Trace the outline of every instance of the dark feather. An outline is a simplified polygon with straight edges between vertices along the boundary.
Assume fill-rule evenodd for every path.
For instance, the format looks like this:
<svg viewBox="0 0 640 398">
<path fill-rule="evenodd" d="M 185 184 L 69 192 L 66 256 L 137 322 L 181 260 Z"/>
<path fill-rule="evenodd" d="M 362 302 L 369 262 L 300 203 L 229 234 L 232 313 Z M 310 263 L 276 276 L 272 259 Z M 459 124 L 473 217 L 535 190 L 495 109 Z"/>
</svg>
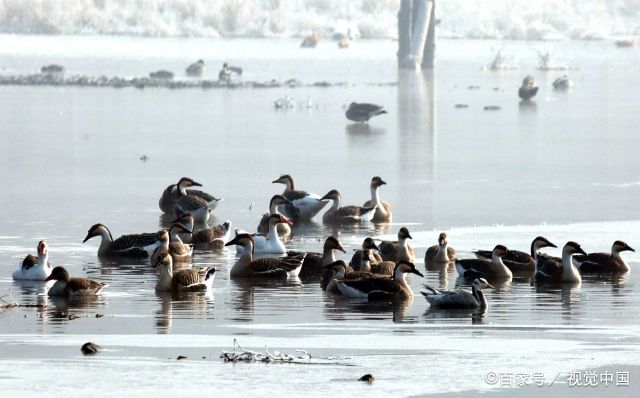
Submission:
<svg viewBox="0 0 640 398">
<path fill-rule="evenodd" d="M 110 250 L 116 252 L 125 252 L 130 255 L 134 255 L 136 253 L 140 253 L 141 256 L 145 256 L 148 254 L 142 248 L 153 244 L 158 241 L 158 237 L 156 233 L 145 233 L 139 234 L 124 235 L 116 239 L 110 247 Z"/>
<path fill-rule="evenodd" d="M 67 284 L 67 290 L 71 293 L 77 292 L 83 290 L 99 290 L 106 284 L 85 278 L 71 278 Z"/>
<path fill-rule="evenodd" d="M 37 257 L 30 254 L 28 254 L 24 259 L 22 263 L 22 268 L 23 270 L 27 270 L 36 265 L 38 261 Z"/>
</svg>

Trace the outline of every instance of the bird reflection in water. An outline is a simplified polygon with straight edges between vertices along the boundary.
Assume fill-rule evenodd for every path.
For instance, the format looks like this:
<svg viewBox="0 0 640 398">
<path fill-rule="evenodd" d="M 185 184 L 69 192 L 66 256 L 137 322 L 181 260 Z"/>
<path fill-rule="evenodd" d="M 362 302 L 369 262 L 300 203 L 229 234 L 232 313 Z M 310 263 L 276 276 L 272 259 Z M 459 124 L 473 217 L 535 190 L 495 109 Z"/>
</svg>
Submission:
<svg viewBox="0 0 640 398">
<path fill-rule="evenodd" d="M 365 320 L 380 321 L 388 320 L 391 313 L 391 320 L 395 323 L 413 322 L 416 321 L 415 317 L 410 317 L 406 316 L 406 309 L 414 302 L 412 298 L 388 300 L 380 300 L 368 301 L 365 299 L 350 298 L 339 295 L 328 295 L 323 309 L 326 319 L 331 320 L 350 320 L 355 318 L 359 315 L 364 315 L 361 319 Z"/>
<path fill-rule="evenodd" d="M 387 132 L 384 128 L 374 127 L 368 124 L 357 123 L 353 123 L 346 126 L 346 131 L 349 136 L 355 137 L 376 136 L 383 135 Z"/>
<path fill-rule="evenodd" d="M 160 302 L 160 309 L 156 311 L 155 324 L 157 334 L 166 334 L 171 332 L 174 316 L 178 319 L 194 320 L 197 319 L 206 319 L 211 309 L 209 305 L 214 303 L 213 291 L 207 291 L 203 292 L 155 292 Z"/>
<path fill-rule="evenodd" d="M 284 309 L 288 305 L 287 300 L 297 300 L 294 295 L 290 295 L 291 291 L 299 291 L 303 289 L 303 284 L 299 278 L 277 279 L 251 278 L 235 278 L 231 280 L 231 292 L 230 304 L 234 311 L 233 318 L 228 319 L 235 322 L 252 322 L 254 319 L 256 301 L 256 297 L 262 294 L 269 297 L 266 301 Z"/>
<path fill-rule="evenodd" d="M 86 314 L 92 310 L 95 310 L 99 307 L 105 305 L 105 300 L 103 296 L 99 295 L 88 295 L 84 296 L 48 296 L 47 300 L 49 304 L 47 308 L 46 315 L 43 313 L 43 323 L 45 320 L 45 315 L 48 321 L 56 323 L 63 323 L 80 317 L 95 316 L 92 314 Z"/>
</svg>

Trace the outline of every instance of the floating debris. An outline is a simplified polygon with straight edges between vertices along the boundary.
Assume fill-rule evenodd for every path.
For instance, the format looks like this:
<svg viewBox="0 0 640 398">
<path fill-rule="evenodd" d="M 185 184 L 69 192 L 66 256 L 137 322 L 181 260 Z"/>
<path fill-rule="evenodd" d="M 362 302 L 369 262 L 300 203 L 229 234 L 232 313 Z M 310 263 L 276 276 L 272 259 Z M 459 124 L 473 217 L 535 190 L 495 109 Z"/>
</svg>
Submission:
<svg viewBox="0 0 640 398">
<path fill-rule="evenodd" d="M 367 382 L 365 383 L 372 384 L 375 380 L 375 378 L 370 374 L 366 374 L 364 375 L 358 379 L 358 381 Z"/>
<path fill-rule="evenodd" d="M 467 104 L 455 104 L 454 107 L 457 108 L 469 108 L 469 105 Z"/>
<path fill-rule="evenodd" d="M 81 348 L 82 353 L 85 355 L 92 355 L 97 353 L 101 351 L 101 347 L 98 345 L 92 342 L 86 342 Z"/>
<path fill-rule="evenodd" d="M 466 88 L 470 90 L 475 90 L 480 89 L 480 86 L 474 85 L 470 85 Z"/>
<path fill-rule="evenodd" d="M 501 108 L 500 106 L 494 105 L 488 105 L 483 107 L 483 109 L 486 111 L 493 111 L 500 110 Z"/>
<path fill-rule="evenodd" d="M 224 351 L 220 356 L 225 362 L 260 362 L 297 363 L 309 363 L 312 357 L 307 351 L 301 350 L 295 350 L 299 354 L 294 356 L 276 351 L 272 353 L 269 352 L 267 346 L 265 346 L 265 352 L 262 353 L 246 350 L 240 346 L 236 339 L 234 339 L 233 351 L 231 352 Z"/>
<path fill-rule="evenodd" d="M 43 309 L 48 306 L 41 304 L 20 304 L 15 301 L 12 296 L 10 292 L 0 296 L 0 309 L 24 308 L 38 308 Z M 26 313 L 25 316 L 26 318 Z"/>
</svg>

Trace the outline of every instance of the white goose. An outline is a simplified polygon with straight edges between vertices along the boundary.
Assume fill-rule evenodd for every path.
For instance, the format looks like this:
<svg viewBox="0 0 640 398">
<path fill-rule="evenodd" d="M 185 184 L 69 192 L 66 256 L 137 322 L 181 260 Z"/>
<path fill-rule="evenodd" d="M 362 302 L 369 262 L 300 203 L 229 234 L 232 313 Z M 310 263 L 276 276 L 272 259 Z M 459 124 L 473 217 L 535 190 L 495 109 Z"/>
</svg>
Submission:
<svg viewBox="0 0 640 398">
<path fill-rule="evenodd" d="M 269 218 L 269 231 L 267 235 L 259 235 L 257 234 L 253 235 L 255 253 L 264 254 L 285 254 L 287 250 L 279 235 L 278 236 L 277 228 L 278 224 L 283 223 L 290 225 L 292 225 L 291 220 L 284 216 L 279 214 L 272 214 Z M 237 253 L 243 253 L 244 249 L 241 245 L 237 245 L 236 248 Z"/>
<path fill-rule="evenodd" d="M 294 186 L 294 181 L 290 175 L 283 175 L 271 182 L 283 184 L 286 186 L 282 195 L 289 200 L 298 211 L 298 215 L 285 213 L 286 216 L 296 220 L 309 221 L 325 206 L 327 202 L 320 199 L 320 196 L 315 194 L 304 191 L 296 190 Z"/>
<path fill-rule="evenodd" d="M 43 240 L 38 243 L 37 250 L 38 256 L 36 257 L 30 254 L 26 256 L 21 265 L 20 269 L 14 271 L 12 275 L 14 280 L 32 280 L 43 281 L 52 273 L 52 268 L 48 261 L 48 246 L 47 241 Z"/>
<path fill-rule="evenodd" d="M 488 288 L 494 288 L 485 278 L 479 278 L 474 280 L 472 287 L 472 292 L 460 289 L 451 291 L 443 290 L 438 290 L 426 284 L 423 286 L 429 291 L 421 291 L 421 293 L 432 306 L 444 309 L 487 309 L 487 303 L 481 289 Z"/>
</svg>

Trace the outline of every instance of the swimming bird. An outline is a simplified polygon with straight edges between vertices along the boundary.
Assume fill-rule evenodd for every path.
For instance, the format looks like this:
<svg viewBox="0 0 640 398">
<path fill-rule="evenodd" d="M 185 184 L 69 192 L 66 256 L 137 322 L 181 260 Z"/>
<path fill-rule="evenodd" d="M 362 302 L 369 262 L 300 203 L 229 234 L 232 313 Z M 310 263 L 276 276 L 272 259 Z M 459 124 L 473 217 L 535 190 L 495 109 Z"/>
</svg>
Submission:
<svg viewBox="0 0 640 398">
<path fill-rule="evenodd" d="M 49 75 L 62 74 L 64 71 L 64 67 L 60 65 L 54 64 L 49 64 L 51 65 L 46 65 L 41 67 L 41 73 L 44 74 L 51 74 Z"/>
<path fill-rule="evenodd" d="M 511 279 L 513 275 L 510 269 L 506 266 L 502 260 L 502 257 L 505 256 L 508 250 L 504 245 L 497 245 L 492 252 L 492 260 L 466 259 L 456 259 L 455 262 L 456 269 L 459 275 L 468 279 L 475 279 L 479 277 L 492 278 L 500 278 Z"/>
<path fill-rule="evenodd" d="M 71 278 L 65 267 L 57 266 L 52 271 L 45 281 L 56 280 L 55 284 L 48 290 L 48 295 L 53 296 L 86 296 L 98 294 L 107 284 L 99 282 L 86 278 Z"/>
<path fill-rule="evenodd" d="M 405 278 L 405 273 L 412 273 L 424 277 L 416 268 L 414 264 L 404 260 L 397 263 L 392 278 L 373 276 L 365 277 L 353 280 L 342 279 L 337 281 L 338 288 L 342 294 L 349 297 L 366 298 L 369 300 L 386 299 L 394 299 L 392 298 L 404 299 L 413 297 L 413 293 Z"/>
<path fill-rule="evenodd" d="M 283 209 L 283 214 L 295 221 L 310 221 L 328 202 L 321 200 L 319 195 L 295 189 L 293 178 L 289 175 L 283 175 L 271 182 L 274 183 L 285 184 L 285 189 L 282 195 L 292 203 L 294 207 L 298 210 L 298 214 L 293 214 L 286 209 Z"/>
<path fill-rule="evenodd" d="M 211 213 L 223 199 L 214 197 L 201 191 L 187 191 L 187 186 L 203 186 L 184 176 L 176 185 L 177 196 L 173 208 L 173 213 L 176 218 L 186 213 L 191 214 L 196 222 L 203 223 L 207 222 Z"/>
<path fill-rule="evenodd" d="M 172 80 L 174 77 L 174 73 L 166 70 L 160 70 L 153 72 L 149 73 L 149 77 L 152 79 L 159 80 Z"/>
<path fill-rule="evenodd" d="M 536 258 L 536 272 L 534 276 L 536 282 L 566 283 L 581 283 L 581 275 L 577 268 L 573 263 L 572 257 L 576 254 L 587 254 L 577 242 L 569 241 L 564 245 L 562 252 L 562 257 L 561 261 L 545 255 L 538 255 Z"/>
<path fill-rule="evenodd" d="M 439 290 L 425 284 L 426 291 L 421 291 L 421 293 L 426 299 L 432 307 L 436 307 L 444 309 L 486 309 L 488 305 L 481 289 L 490 288 L 495 288 L 485 278 L 478 278 L 473 281 L 471 292 L 462 289 L 450 290 Z"/>
<path fill-rule="evenodd" d="M 221 82 L 226 82 L 231 81 L 232 75 L 232 71 L 229 67 L 227 63 L 224 63 L 221 70 L 219 72 L 218 76 L 218 80 Z"/>
<path fill-rule="evenodd" d="M 581 274 L 592 273 L 622 273 L 630 271 L 630 267 L 621 256 L 620 252 L 627 251 L 635 252 L 636 251 L 623 241 L 618 240 L 613 243 L 611 249 L 611 253 L 590 253 L 586 255 L 578 255 L 574 256 L 574 262 L 577 266 Z"/>
<path fill-rule="evenodd" d="M 187 229 L 185 226 L 179 223 L 174 223 L 168 230 L 169 239 L 168 246 L 168 250 L 172 257 L 174 262 L 190 262 L 193 254 L 193 244 L 185 244 L 181 239 L 179 235 L 181 233 L 192 233 L 192 230 Z"/>
<path fill-rule="evenodd" d="M 335 250 L 345 253 L 345 250 L 338 239 L 333 236 L 329 236 L 324 243 L 322 253 L 307 252 L 300 271 L 299 276 L 302 279 L 306 279 L 319 276 L 323 274 L 325 265 L 332 263 L 336 261 Z M 290 256 L 299 256 L 305 254 L 303 253 L 290 251 L 286 253 Z"/>
<path fill-rule="evenodd" d="M 574 84 L 573 81 L 570 80 L 567 75 L 566 75 L 559 77 L 552 83 L 554 90 L 568 90 L 572 88 Z"/>
<path fill-rule="evenodd" d="M 534 86 L 535 82 L 534 78 L 529 75 L 524 78 L 521 86 L 518 91 L 518 94 L 521 99 L 526 101 L 531 99 L 536 95 L 538 91 L 538 87 Z"/>
<path fill-rule="evenodd" d="M 185 70 L 186 74 L 191 77 L 201 77 L 204 71 L 206 70 L 206 66 L 203 60 L 199 59 L 198 61 L 188 66 Z"/>
<path fill-rule="evenodd" d="M 388 112 L 382 108 L 384 107 L 379 105 L 368 103 L 360 103 L 352 102 L 349 106 L 345 114 L 346 118 L 352 121 L 365 123 L 369 121 L 372 117 L 387 113 Z"/>
<path fill-rule="evenodd" d="M 159 276 L 155 288 L 156 291 L 170 291 L 174 292 L 197 291 L 204 291 L 212 289 L 216 268 L 211 267 L 205 268 L 185 268 L 174 271 L 172 256 L 168 252 L 163 250 L 158 256 L 154 265 L 154 268 L 160 267 Z"/>
<path fill-rule="evenodd" d="M 48 258 L 48 246 L 47 241 L 43 240 L 38 243 L 37 250 L 37 257 L 30 254 L 25 257 L 21 265 L 21 267 L 13 272 L 12 277 L 15 280 L 32 280 L 43 281 L 52 273 L 52 267 L 49 263 Z"/>
<path fill-rule="evenodd" d="M 438 241 L 438 245 L 434 245 L 428 248 L 425 254 L 425 264 L 428 268 L 430 266 L 447 264 L 455 260 L 456 256 L 456 252 L 454 248 L 448 246 L 448 237 L 446 233 L 443 232 L 439 234 Z"/>
<path fill-rule="evenodd" d="M 412 239 L 411 235 L 406 227 L 401 227 L 398 233 L 398 241 L 382 241 L 378 246 L 381 257 L 385 261 L 393 261 L 397 263 L 403 260 L 405 261 L 412 262 L 416 259 L 415 253 L 413 249 L 406 240 L 408 239 Z"/>
<path fill-rule="evenodd" d="M 319 35 L 314 30 L 312 33 L 304 38 L 300 46 L 300 47 L 305 48 L 315 48 L 319 41 Z"/>
<path fill-rule="evenodd" d="M 231 234 L 231 221 L 229 220 L 212 228 L 204 228 L 199 230 L 191 235 L 190 243 L 192 243 L 196 249 L 214 250 L 219 251 L 224 249 L 224 245 L 228 242 Z"/>
<path fill-rule="evenodd" d="M 167 214 L 173 214 L 175 205 L 180 196 L 180 192 L 184 192 L 184 194 L 197 197 L 207 202 L 209 206 L 212 210 L 216 208 L 219 203 L 224 199 L 222 198 L 217 198 L 207 193 L 200 190 L 188 189 L 192 187 L 200 187 L 203 185 L 196 182 L 188 177 L 183 177 L 177 182 L 179 183 L 169 185 L 163 192 L 159 201 L 159 206 L 162 211 Z"/>
<path fill-rule="evenodd" d="M 282 214 L 278 209 L 282 206 L 287 207 L 286 212 L 290 214 L 298 214 L 299 212 L 288 199 L 281 195 L 274 195 L 271 199 L 269 206 L 269 213 L 264 213 L 257 228 L 257 232 L 263 234 L 268 233 L 269 225 L 269 216 L 275 214 Z M 277 234 L 287 236 L 291 234 L 291 228 L 289 224 L 285 223 L 281 223 L 277 225 Z"/>
<path fill-rule="evenodd" d="M 370 185 L 371 199 L 364 203 L 363 207 L 371 207 L 376 206 L 376 209 L 372 219 L 373 222 L 392 222 L 392 212 L 391 205 L 387 201 L 381 200 L 378 192 L 380 187 L 387 184 L 382 178 L 378 176 L 374 176 L 371 181 Z"/>
<path fill-rule="evenodd" d="M 244 247 L 243 253 L 230 270 L 230 277 L 278 277 L 282 278 L 291 277 L 298 277 L 305 255 L 300 256 L 278 257 L 277 258 L 265 257 L 254 260 L 254 241 L 251 235 L 245 233 L 236 235 L 234 239 L 224 245 L 226 246 L 237 245 Z"/>
<path fill-rule="evenodd" d="M 362 254 L 363 250 L 369 250 L 370 255 L 375 263 L 382 262 L 383 260 L 379 253 L 378 248 L 375 244 L 374 240 L 370 236 L 364 239 L 362 244 L 362 248 L 355 251 L 353 255 L 349 264 L 353 269 L 357 270 L 361 270 L 361 264 Z"/>
<path fill-rule="evenodd" d="M 81 346 L 81 352 L 85 355 L 92 355 L 97 353 L 101 350 L 100 346 L 92 342 L 87 342 Z"/>
<path fill-rule="evenodd" d="M 324 266 L 324 273 L 320 285 L 322 289 L 328 293 L 341 294 L 337 286 L 338 281 L 343 280 L 354 280 L 372 276 L 371 272 L 355 271 L 342 260 L 338 260 L 325 265 Z"/>
<path fill-rule="evenodd" d="M 367 207 L 353 206 L 340 206 L 341 196 L 337 190 L 331 190 L 319 200 L 332 200 L 333 202 L 332 206 L 323 214 L 323 223 L 333 223 L 337 224 L 356 223 L 363 221 L 371 221 L 375 213 L 376 206 Z"/>
<path fill-rule="evenodd" d="M 101 241 L 98 251 L 98 257 L 149 257 L 161 243 L 159 233 L 148 233 L 124 235 L 114 240 L 111 233 L 107 227 L 99 223 L 92 226 L 89 230 L 83 242 L 84 243 L 90 239 L 97 236 L 101 236 Z"/>
<path fill-rule="evenodd" d="M 532 242 L 530 248 L 530 254 L 516 250 L 508 250 L 502 258 L 503 263 L 514 272 L 531 272 L 535 271 L 536 258 L 542 248 L 549 247 L 558 247 L 543 236 L 537 236 Z M 486 260 L 490 260 L 492 256 L 492 251 L 484 250 L 477 250 L 473 252 L 478 259 Z"/>
<path fill-rule="evenodd" d="M 264 254 L 285 254 L 287 251 L 285 246 L 277 232 L 277 225 L 280 223 L 285 223 L 290 225 L 294 224 L 287 217 L 279 214 L 272 214 L 269 218 L 269 231 L 267 235 L 256 234 L 252 234 L 254 244 L 253 248 L 255 253 Z M 236 246 L 237 253 L 242 253 L 244 249 L 241 245 Z"/>
<path fill-rule="evenodd" d="M 369 249 L 362 250 L 361 262 L 361 266 L 360 270 L 365 272 L 369 272 L 373 274 L 383 275 L 390 276 L 392 275 L 396 265 L 396 263 L 392 261 L 388 261 L 374 262 L 371 253 Z"/>
</svg>

